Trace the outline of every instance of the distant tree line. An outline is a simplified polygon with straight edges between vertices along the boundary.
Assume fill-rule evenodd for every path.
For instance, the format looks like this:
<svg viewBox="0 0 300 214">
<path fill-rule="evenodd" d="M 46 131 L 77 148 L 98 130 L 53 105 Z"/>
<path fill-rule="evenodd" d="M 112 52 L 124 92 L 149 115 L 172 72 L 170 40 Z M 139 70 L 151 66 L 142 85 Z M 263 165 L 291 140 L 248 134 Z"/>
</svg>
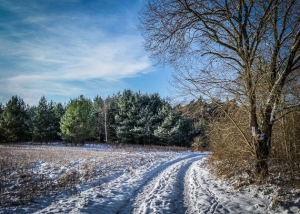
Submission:
<svg viewBox="0 0 300 214">
<path fill-rule="evenodd" d="M 189 146 L 196 136 L 204 136 L 206 120 L 205 116 L 210 108 L 202 109 L 201 116 L 194 117 L 188 113 L 191 109 L 179 106 L 172 107 L 169 102 L 162 98 L 157 94 L 143 94 L 139 92 L 134 92 L 130 90 L 124 90 L 123 93 L 118 93 L 104 99 L 98 96 L 92 100 L 82 95 L 69 101 L 69 103 L 64 105 L 60 103 L 50 102 L 43 96 L 40 100 L 37 106 L 30 106 L 25 103 L 21 97 L 14 96 L 4 105 L 0 104 L 0 139 L 1 143 L 35 142 L 46 143 L 56 141 L 61 141 L 76 144 L 82 144 L 87 141 L 110 142 L 128 143 L 133 144 Z M 193 102 L 189 105 L 193 106 Z"/>
</svg>

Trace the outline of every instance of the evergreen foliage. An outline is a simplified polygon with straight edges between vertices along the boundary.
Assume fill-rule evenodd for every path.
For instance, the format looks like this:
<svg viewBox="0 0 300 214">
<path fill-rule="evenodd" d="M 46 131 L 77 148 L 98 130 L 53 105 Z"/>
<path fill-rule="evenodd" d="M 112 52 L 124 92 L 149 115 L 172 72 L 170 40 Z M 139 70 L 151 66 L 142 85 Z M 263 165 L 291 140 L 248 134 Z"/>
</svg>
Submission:
<svg viewBox="0 0 300 214">
<path fill-rule="evenodd" d="M 157 138 L 154 134 L 154 130 L 158 127 L 163 120 L 159 113 L 165 102 L 165 101 L 160 98 L 158 94 L 148 95 L 149 94 L 134 93 L 130 90 L 125 90 L 118 100 L 117 105 L 118 110 L 115 114 L 115 124 L 117 137 L 118 141 L 123 143 L 146 144 L 153 144 L 157 142 Z"/>
<path fill-rule="evenodd" d="M 4 141 L 4 132 L 0 123 L 0 143 Z M 4 105 L 3 107 L 2 103 L 0 103 L 0 120 L 2 116 L 1 117 L 3 110 L 4 112 Z M 1 119 L 0 121 L 1 123 Z"/>
<path fill-rule="evenodd" d="M 97 96 L 96 96 L 94 100 L 93 111 L 94 112 L 97 124 L 96 129 L 96 137 L 98 141 L 102 141 L 103 137 L 104 129 L 104 125 L 103 107 L 103 99 L 101 97 Z"/>
<path fill-rule="evenodd" d="M 188 119 L 181 117 L 179 113 L 171 109 L 170 105 L 166 104 L 162 109 L 161 113 L 163 120 L 163 121 L 160 126 L 159 125 L 155 131 L 154 130 L 154 135 L 158 138 L 161 143 L 167 143 L 169 146 L 171 142 L 172 145 L 181 146 L 185 146 L 189 145 L 189 144 L 195 135 L 195 133 L 192 128 L 190 121 L 188 121 Z"/>
<path fill-rule="evenodd" d="M 140 92 L 134 92 L 130 90 L 124 90 L 123 93 L 118 93 L 104 99 L 99 96 L 97 96 L 92 100 L 86 98 L 82 95 L 75 99 L 71 100 L 65 108 L 61 103 L 48 102 L 44 96 L 42 96 L 37 106 L 26 107 L 23 101 L 19 97 L 14 97 L 5 108 L 0 105 L 1 120 L 0 133 L 1 137 L 1 141 L 18 142 L 19 138 L 23 140 L 31 140 L 39 143 L 62 140 L 76 144 L 83 143 L 88 140 L 96 140 L 99 142 L 113 142 L 150 145 L 152 144 L 165 145 L 189 146 L 191 141 L 199 132 L 199 127 L 194 124 L 193 118 L 183 113 L 184 107 L 180 107 L 172 108 L 171 105 L 157 94 L 143 94 Z M 20 109 L 13 112 L 23 112 L 24 123 L 26 124 L 26 132 L 20 129 L 16 130 L 15 126 L 8 126 L 8 116 L 13 109 Z M 23 108 L 14 106 L 19 102 Z M 26 133 L 26 138 L 20 136 Z"/>
<path fill-rule="evenodd" d="M 29 119 L 27 111 L 28 107 L 24 104 L 26 103 L 21 98 L 17 96 L 13 96 L 7 103 L 1 115 L 0 122 L 0 126 L 2 131 L 3 137 L 2 142 L 17 142 L 28 141 L 29 139 Z"/>
<path fill-rule="evenodd" d="M 87 140 L 91 139 L 95 137 L 96 125 L 95 115 L 93 113 L 93 104 L 91 100 L 86 98 L 82 95 L 77 98 L 70 101 L 68 105 L 65 113 L 61 119 L 61 126 L 62 137 L 64 141 L 70 142 L 76 144 L 78 143 L 83 144 Z"/>
<path fill-rule="evenodd" d="M 48 103 L 45 97 L 43 95 L 40 100 L 38 106 L 34 109 L 33 113 L 32 126 L 32 140 L 38 142 L 48 142 L 57 139 L 57 135 L 58 131 L 57 128 L 58 120 L 57 116 L 55 112 L 55 105 L 52 101 Z"/>
<path fill-rule="evenodd" d="M 53 110 L 54 112 L 54 125 L 53 123 L 55 135 L 54 136 L 54 140 L 60 140 L 62 139 L 61 135 L 62 137 L 60 126 L 60 121 L 63 116 L 65 113 L 65 108 L 61 103 L 57 103 L 57 105 L 56 103 Z"/>
<path fill-rule="evenodd" d="M 1 115 L 4 109 L 4 107 L 2 103 L 0 103 L 0 115 Z"/>
<path fill-rule="evenodd" d="M 118 110 L 118 111 L 115 117 L 116 125 L 116 132 L 118 140 L 123 143 L 134 143 L 134 137 L 132 131 L 134 128 L 136 123 L 135 119 L 137 107 L 135 105 L 133 92 L 130 90 L 124 90 L 123 94 L 120 97 L 117 104 Z"/>
<path fill-rule="evenodd" d="M 118 102 L 120 95 L 120 93 L 116 94 L 114 94 L 111 98 L 110 96 L 105 99 L 107 106 L 107 141 L 110 142 L 114 142 L 118 141 L 116 130 L 116 124 L 115 117 L 118 111 Z"/>
</svg>

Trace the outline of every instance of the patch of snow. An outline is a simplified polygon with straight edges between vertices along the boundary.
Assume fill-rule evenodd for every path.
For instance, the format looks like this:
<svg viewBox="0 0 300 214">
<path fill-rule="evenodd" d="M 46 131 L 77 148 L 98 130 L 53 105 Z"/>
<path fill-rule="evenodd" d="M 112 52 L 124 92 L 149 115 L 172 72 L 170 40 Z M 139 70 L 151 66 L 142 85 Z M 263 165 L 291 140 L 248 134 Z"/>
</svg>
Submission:
<svg viewBox="0 0 300 214">
<path fill-rule="evenodd" d="M 258 138 L 260 141 L 264 140 L 265 136 L 265 135 L 266 134 L 262 133 L 258 135 Z"/>
</svg>

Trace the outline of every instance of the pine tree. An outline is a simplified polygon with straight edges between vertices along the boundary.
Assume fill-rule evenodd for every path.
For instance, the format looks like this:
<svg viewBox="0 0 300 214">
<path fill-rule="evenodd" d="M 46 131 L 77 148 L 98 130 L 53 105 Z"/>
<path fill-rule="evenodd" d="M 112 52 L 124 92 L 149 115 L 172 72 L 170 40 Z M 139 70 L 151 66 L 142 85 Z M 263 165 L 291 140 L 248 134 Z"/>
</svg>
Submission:
<svg viewBox="0 0 300 214">
<path fill-rule="evenodd" d="M 46 133 L 47 135 L 46 129 L 49 124 L 48 123 L 47 119 L 48 109 L 47 102 L 44 96 L 40 99 L 40 100 L 38 105 L 34 111 L 33 120 L 33 126 L 32 133 L 33 141 L 37 141 L 43 143 L 41 142 L 46 141 Z"/>
<path fill-rule="evenodd" d="M 7 103 L 1 115 L 0 121 L 0 125 L 2 132 L 3 130 L 4 140 L 7 142 L 20 142 L 29 140 L 29 132 L 30 134 L 28 122 L 29 124 L 28 111 L 27 113 L 28 108 L 23 100 L 17 96 L 13 96 Z"/>
<path fill-rule="evenodd" d="M 0 143 L 4 142 L 4 132 L 1 127 L 1 124 L 0 126 Z M 1 118 L 2 113 L 4 110 L 4 105 L 3 107 L 2 103 L 0 103 L 0 120 Z"/>
<path fill-rule="evenodd" d="M 93 109 L 95 116 L 97 124 L 96 129 L 96 137 L 99 142 L 103 141 L 104 138 L 105 140 L 105 121 L 107 120 L 105 120 L 107 113 L 107 109 L 104 108 L 104 102 L 105 102 L 100 96 L 96 96 L 93 103 L 94 103 Z"/>
<path fill-rule="evenodd" d="M 134 143 L 134 136 L 132 132 L 134 128 L 136 122 L 135 119 L 135 114 L 134 97 L 133 92 L 130 90 L 124 90 L 123 94 L 120 97 L 117 104 L 118 104 L 118 113 L 115 117 L 116 125 L 116 132 L 118 140 L 123 143 Z"/>
<path fill-rule="evenodd" d="M 189 144 L 195 135 L 191 124 L 188 119 L 183 118 L 180 114 L 173 109 L 171 107 L 169 104 L 165 104 L 161 110 L 159 114 L 161 119 L 162 118 L 163 118 L 163 122 L 158 126 L 156 130 L 154 130 L 154 134 L 162 144 L 167 145 L 185 146 L 189 146 Z"/>
<path fill-rule="evenodd" d="M 63 140 L 73 143 L 77 144 L 78 143 L 83 144 L 87 140 L 95 138 L 96 122 L 95 115 L 93 111 L 93 105 L 92 100 L 85 98 L 82 94 L 79 98 L 71 100 L 67 107 L 66 111 L 64 115 L 61 119 L 61 128 Z"/>
<path fill-rule="evenodd" d="M 108 96 L 105 100 L 107 104 L 108 109 L 107 116 L 107 141 L 109 142 L 113 142 L 118 141 L 117 134 L 117 128 L 116 119 L 116 115 L 118 115 L 119 110 L 118 105 L 118 101 L 121 95 L 118 93 L 116 94 L 115 93 L 112 97 Z"/>
<path fill-rule="evenodd" d="M 4 110 L 4 107 L 2 103 L 0 101 L 0 116 Z"/>
<path fill-rule="evenodd" d="M 169 104 L 165 104 L 159 113 L 159 117 L 164 121 L 156 128 L 158 129 L 154 130 L 154 134 L 162 144 L 167 145 L 169 146 L 171 142 L 172 138 L 171 137 L 171 130 L 175 125 L 177 119 L 176 115 L 172 112 L 171 106 Z"/>
<path fill-rule="evenodd" d="M 45 97 L 43 95 L 40 100 L 38 106 L 35 108 L 33 116 L 33 124 L 32 133 L 33 141 L 40 142 L 45 142 L 47 143 L 56 139 L 57 137 L 56 117 L 55 112 L 55 107 L 54 109 L 55 104 L 52 101 L 48 103 Z"/>
<path fill-rule="evenodd" d="M 171 140 L 174 145 L 179 146 L 190 146 L 190 143 L 193 138 L 194 136 L 195 138 L 195 133 L 193 133 L 193 129 L 190 122 L 186 119 L 182 118 L 179 118 L 176 122 L 174 126 L 171 130 Z"/>
<path fill-rule="evenodd" d="M 53 139 L 57 140 L 61 140 L 62 139 L 62 135 L 60 127 L 60 121 L 63 116 L 65 113 L 65 107 L 60 103 L 56 103 L 53 110 L 54 112 L 55 117 L 54 122 L 55 138 Z"/>
<path fill-rule="evenodd" d="M 136 136 L 135 137 L 137 143 L 142 144 L 151 144 L 155 143 L 156 138 L 154 135 L 154 130 L 160 125 L 162 121 L 159 117 L 158 114 L 164 103 L 157 93 L 149 96 L 148 94 L 144 95 L 141 95 L 137 105 L 139 106 L 139 108 L 136 120 L 136 124 L 134 128 L 133 132 Z"/>
<path fill-rule="evenodd" d="M 35 111 L 37 107 L 35 106 L 31 106 L 27 109 L 28 119 L 29 117 L 28 121 L 29 131 L 30 139 L 32 142 L 33 137 L 34 127 L 34 119 Z"/>
</svg>

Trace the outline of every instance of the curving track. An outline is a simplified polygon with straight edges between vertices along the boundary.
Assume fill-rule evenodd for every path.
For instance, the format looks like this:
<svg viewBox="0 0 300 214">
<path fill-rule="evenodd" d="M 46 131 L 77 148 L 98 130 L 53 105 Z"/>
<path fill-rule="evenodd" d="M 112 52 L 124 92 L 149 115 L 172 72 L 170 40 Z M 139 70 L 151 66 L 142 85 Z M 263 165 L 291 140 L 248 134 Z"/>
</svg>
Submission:
<svg viewBox="0 0 300 214">
<path fill-rule="evenodd" d="M 219 183 L 209 172 L 204 166 L 205 160 L 208 154 L 193 154 L 189 153 L 170 160 L 157 166 L 153 165 L 130 174 L 126 173 L 108 182 L 102 191 L 92 188 L 83 192 L 80 196 L 63 201 L 53 206 L 48 207 L 37 213 L 55 213 L 59 212 L 66 213 L 98 213 L 109 214 L 116 213 L 121 214 L 134 213 L 138 214 L 147 213 L 173 213 L 207 213 L 211 214 L 216 213 L 268 213 L 266 206 L 259 204 L 258 199 L 243 195 L 238 195 L 234 193 L 227 187 Z"/>
<path fill-rule="evenodd" d="M 118 212 L 120 213 L 181 213 L 185 213 L 186 209 L 184 205 L 184 178 L 186 173 L 190 166 L 194 161 L 199 160 L 199 157 L 189 157 L 191 158 L 184 159 L 171 165 L 167 167 L 156 176 L 154 177 L 147 183 L 141 188 L 141 192 L 129 203 Z"/>
</svg>

